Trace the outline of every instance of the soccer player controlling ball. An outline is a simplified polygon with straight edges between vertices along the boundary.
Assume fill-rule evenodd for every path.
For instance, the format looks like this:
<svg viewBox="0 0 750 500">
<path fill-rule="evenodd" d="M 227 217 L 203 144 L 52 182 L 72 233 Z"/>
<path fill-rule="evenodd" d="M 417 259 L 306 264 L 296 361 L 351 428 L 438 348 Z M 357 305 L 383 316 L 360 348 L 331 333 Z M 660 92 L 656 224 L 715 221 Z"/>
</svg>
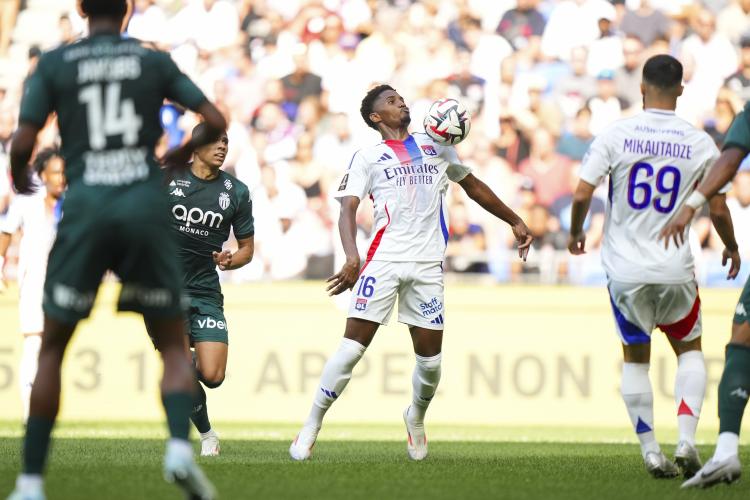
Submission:
<svg viewBox="0 0 750 500">
<path fill-rule="evenodd" d="M 585 252 L 585 234 L 582 228 L 595 187 L 608 175 L 610 183 L 601 261 L 607 273 L 610 299 L 624 353 L 621 393 L 639 441 L 646 468 L 654 477 L 676 477 L 679 469 L 662 453 L 654 433 L 653 396 L 649 375 L 651 334 L 656 326 L 667 335 L 678 361 L 674 391 L 679 431 L 675 460 L 685 477 L 691 477 L 701 466 L 695 443 L 695 433 L 705 392 L 706 370 L 701 347 L 701 312 L 692 254 L 687 246 L 666 248 L 657 241 L 658 234 L 677 208 L 682 205 L 719 154 L 711 137 L 675 116 L 676 101 L 682 92 L 682 64 L 670 55 L 656 55 L 644 64 L 641 87 L 645 112 L 614 123 L 596 138 L 584 159 L 572 210 L 569 249 L 574 256 Z M 735 278 L 739 270 L 740 259 L 724 194 L 717 194 L 710 200 L 711 218 L 725 246 L 724 257 L 732 262 L 728 277 Z"/>
<path fill-rule="evenodd" d="M 361 358 L 381 324 L 386 324 L 398 299 L 398 320 L 409 326 L 417 363 L 413 375 L 413 398 L 403 415 L 408 434 L 407 451 L 412 460 L 423 460 L 427 454 L 424 420 L 426 411 L 436 391 L 441 373 L 441 348 L 445 318 L 442 262 L 449 234 L 444 203 L 449 180 L 459 183 L 469 196 L 486 210 L 510 225 L 518 243 L 519 256 L 525 259 L 533 238 L 524 222 L 466 167 L 460 164 L 453 148 L 439 145 L 425 134 L 409 134 L 410 113 L 402 97 L 389 85 L 381 85 L 370 90 L 361 103 L 361 114 L 366 123 L 381 134 L 383 142 L 355 153 L 335 196 L 341 201 L 339 228 L 347 261 L 340 271 L 329 279 L 329 293 L 334 296 L 354 287 L 344 335 L 339 348 L 325 365 L 309 416 L 289 450 L 294 460 L 309 459 L 326 411 L 341 394 L 351 378 L 353 368 Z M 368 196 L 373 197 L 376 229 L 365 262 L 361 263 L 355 240 L 356 232 L 355 216 L 361 200 Z"/>
<path fill-rule="evenodd" d="M 161 386 L 170 435 L 164 461 L 165 478 L 176 483 L 193 498 L 212 499 L 215 491 L 193 460 L 193 450 L 188 440 L 195 379 L 187 357 L 181 300 L 183 285 L 174 237 L 169 233 L 168 202 L 163 192 L 162 174 L 154 156 L 154 146 L 162 134 L 158 113 L 166 97 L 202 114 L 207 123 L 207 132 L 168 154 L 169 164 L 185 164 L 195 148 L 214 141 L 227 124 L 219 112 L 178 68 L 168 54 L 146 47 L 136 40 L 122 37 L 120 31 L 128 9 L 128 0 L 80 0 L 80 11 L 88 18 L 89 36 L 73 44 L 63 46 L 43 55 L 27 83 L 11 151 L 11 167 L 14 184 L 19 193 L 32 192 L 27 165 L 39 132 L 51 113 L 57 113 L 69 185 L 56 238 L 50 254 L 44 291 L 45 321 L 37 375 L 32 389 L 30 410 L 23 447 L 23 468 L 11 500 L 44 499 L 42 475 L 59 406 L 62 356 L 80 320 L 89 316 L 101 279 L 109 268 L 122 279 L 118 309 L 141 313 L 154 336 L 164 362 L 164 374 Z"/>
<path fill-rule="evenodd" d="M 718 410 L 720 422 L 719 436 L 713 456 L 693 478 L 683 483 L 682 487 L 708 487 L 721 482 L 731 483 L 739 479 L 741 472 L 739 457 L 739 437 L 742 419 L 750 393 L 750 279 L 745 284 L 736 307 L 732 326 L 730 342 L 726 347 L 725 364 L 718 390 Z M 667 246 L 672 239 L 676 245 L 683 244 L 685 231 L 697 210 L 708 200 L 712 202 L 715 196 L 736 173 L 741 163 L 750 151 L 750 102 L 735 118 L 727 134 L 721 155 L 705 179 L 693 193 L 676 216 L 659 235 Z"/>
<path fill-rule="evenodd" d="M 199 382 L 196 387 L 197 397 L 190 417 L 200 434 L 202 456 L 215 456 L 220 454 L 219 438 L 209 421 L 204 385 L 211 389 L 219 387 L 224 381 L 228 355 L 228 325 L 224 316 L 223 299 L 216 266 L 222 271 L 237 269 L 250 262 L 254 252 L 254 231 L 251 199 L 247 186 L 221 169 L 228 150 L 228 136 L 223 131 L 217 140 L 196 149 L 191 163 L 185 168 L 169 168 L 172 174 L 167 187 L 171 207 L 172 227 L 176 236 L 185 279 L 185 290 L 190 302 L 186 324 L 190 343 L 195 349 L 194 363 Z M 239 248 L 236 252 L 221 249 L 228 237 L 232 227 Z M 193 130 L 194 137 L 204 134 L 206 125 L 200 122 Z"/>
</svg>

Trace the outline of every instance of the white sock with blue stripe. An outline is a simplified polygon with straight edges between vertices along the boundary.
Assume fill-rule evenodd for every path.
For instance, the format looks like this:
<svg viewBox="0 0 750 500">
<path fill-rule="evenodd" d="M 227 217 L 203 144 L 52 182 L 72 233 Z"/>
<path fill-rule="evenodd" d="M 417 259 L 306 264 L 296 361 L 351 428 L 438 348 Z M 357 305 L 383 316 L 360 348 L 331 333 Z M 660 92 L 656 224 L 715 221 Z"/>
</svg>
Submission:
<svg viewBox="0 0 750 500">
<path fill-rule="evenodd" d="M 635 431 L 639 439 L 643 456 L 650 452 L 660 452 L 660 448 L 655 438 L 653 412 L 653 393 L 649 375 L 650 363 L 632 363 L 624 362 L 622 370 L 621 393 Z"/>
<path fill-rule="evenodd" d="M 423 422 L 428 407 L 437 390 L 441 375 L 441 361 L 442 355 L 440 353 L 431 357 L 424 357 L 416 354 L 416 363 L 412 378 L 413 388 L 413 395 L 411 408 L 408 414 L 410 422 L 419 424 Z"/>
<path fill-rule="evenodd" d="M 353 369 L 365 352 L 366 347 L 355 341 L 347 338 L 343 338 L 338 350 L 329 358 L 325 366 L 316 392 L 311 410 L 304 425 L 320 428 L 325 414 L 332 404 L 341 394 L 351 378 Z"/>
</svg>

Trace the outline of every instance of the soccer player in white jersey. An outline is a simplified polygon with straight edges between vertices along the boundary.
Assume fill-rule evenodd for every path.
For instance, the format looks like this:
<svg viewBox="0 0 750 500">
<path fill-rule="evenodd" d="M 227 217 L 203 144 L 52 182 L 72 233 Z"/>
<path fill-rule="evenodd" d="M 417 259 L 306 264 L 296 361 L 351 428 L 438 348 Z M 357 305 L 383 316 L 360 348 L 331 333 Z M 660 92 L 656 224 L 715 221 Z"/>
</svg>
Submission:
<svg viewBox="0 0 750 500">
<path fill-rule="evenodd" d="M 525 223 L 466 167 L 460 164 L 453 148 L 438 145 L 425 134 L 409 134 L 410 113 L 402 97 L 389 85 L 380 85 L 370 90 L 363 100 L 360 111 L 365 122 L 382 135 L 383 142 L 355 153 L 335 195 L 341 202 L 339 229 L 347 260 L 340 271 L 329 279 L 328 291 L 334 296 L 354 286 L 344 336 L 339 348 L 325 365 L 308 418 L 290 448 L 290 456 L 297 461 L 309 459 L 326 411 L 341 394 L 349 381 L 354 367 L 361 358 L 381 324 L 386 324 L 398 299 L 398 320 L 409 327 L 417 363 L 412 378 L 413 398 L 403 415 L 407 431 L 407 451 L 411 459 L 422 460 L 428 455 L 424 424 L 425 413 L 436 391 L 441 373 L 441 347 L 446 316 L 443 298 L 443 260 L 448 234 L 448 224 L 444 202 L 450 181 L 456 182 L 483 208 L 510 225 L 518 244 L 519 256 L 525 260 L 532 238 Z M 356 244 L 356 212 L 361 200 L 368 196 L 374 200 L 376 230 L 362 264 Z"/>
<path fill-rule="evenodd" d="M 16 196 L 12 201 L 6 217 L 0 227 L 0 279 L 3 278 L 2 268 L 12 235 L 19 230 L 24 231 L 20 243 L 18 272 L 19 294 L 19 317 L 20 331 L 23 336 L 23 347 L 19 371 L 19 379 L 24 423 L 28 416 L 31 388 L 36 375 L 43 325 L 42 297 L 47 264 L 47 258 L 55 237 L 57 224 L 61 216 L 62 199 L 66 184 L 64 173 L 64 161 L 58 149 L 45 149 L 38 153 L 33 166 L 44 187 L 34 194 Z"/>
<path fill-rule="evenodd" d="M 582 228 L 595 187 L 609 175 L 609 188 L 602 259 L 608 278 L 609 295 L 618 333 L 623 345 L 624 361 L 622 370 L 621 393 L 639 441 L 646 468 L 654 477 L 676 477 L 680 471 L 688 478 L 702 467 L 695 445 L 695 433 L 705 392 L 706 370 L 701 347 L 701 323 L 700 300 L 694 274 L 693 258 L 687 246 L 666 249 L 657 237 L 670 218 L 683 203 L 720 154 L 709 135 L 675 116 L 676 100 L 682 92 L 682 65 L 670 55 L 656 55 L 644 65 L 641 85 L 645 112 L 616 122 L 596 137 L 584 159 L 572 210 L 569 249 L 575 256 L 584 253 L 585 234 Z M 665 333 L 677 357 L 678 365 L 674 389 L 679 435 L 675 457 L 676 465 L 664 456 L 655 437 L 653 415 L 653 395 L 649 375 L 651 333 L 656 326 Z M 732 261 L 728 277 L 736 278 L 740 261 L 724 194 L 719 194 L 710 200 L 711 218 L 725 246 L 724 258 Z"/>
</svg>

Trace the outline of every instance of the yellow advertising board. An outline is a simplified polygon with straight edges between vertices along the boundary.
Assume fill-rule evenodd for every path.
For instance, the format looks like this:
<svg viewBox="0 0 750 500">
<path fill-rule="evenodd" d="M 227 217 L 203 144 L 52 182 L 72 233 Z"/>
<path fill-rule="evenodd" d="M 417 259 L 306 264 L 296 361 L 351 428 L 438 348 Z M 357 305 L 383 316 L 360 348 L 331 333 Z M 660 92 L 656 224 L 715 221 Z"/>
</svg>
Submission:
<svg viewBox="0 0 750 500">
<path fill-rule="evenodd" d="M 591 288 L 447 284 L 442 382 L 430 410 L 431 422 L 498 425 L 583 426 L 626 426 L 629 422 L 618 391 L 621 353 L 605 288 Z M 210 414 L 214 420 L 258 422 L 301 422 L 307 414 L 325 358 L 338 347 L 346 316 L 326 295 L 322 283 L 225 285 L 226 311 L 230 335 L 230 354 L 226 381 L 220 388 L 208 391 Z M 61 418 L 73 420 L 156 420 L 162 418 L 157 385 L 162 370 L 138 315 L 114 315 L 117 286 L 110 284 L 102 288 L 93 316 L 82 324 L 66 356 Z M 348 387 L 329 414 L 331 422 L 398 422 L 411 396 L 411 376 L 414 360 L 407 328 L 395 321 L 395 313 L 390 325 L 381 329 L 356 371 Z M 729 337 L 732 314 L 740 290 L 702 290 L 704 339 L 709 381 L 700 428 L 717 428 L 716 391 L 723 366 L 723 349 Z M 0 419 L 18 419 L 21 414 L 16 372 L 20 353 L 15 290 L 0 296 Z M 672 397 L 676 361 L 662 333 L 655 332 L 651 371 L 657 426 L 676 427 L 676 407 Z"/>
</svg>

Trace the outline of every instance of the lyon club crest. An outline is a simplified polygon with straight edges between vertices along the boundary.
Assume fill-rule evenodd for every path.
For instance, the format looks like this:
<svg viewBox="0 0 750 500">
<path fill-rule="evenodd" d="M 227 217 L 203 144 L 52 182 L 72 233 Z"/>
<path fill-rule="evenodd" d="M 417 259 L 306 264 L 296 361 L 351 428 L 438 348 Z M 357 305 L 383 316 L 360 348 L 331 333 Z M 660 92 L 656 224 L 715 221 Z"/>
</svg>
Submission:
<svg viewBox="0 0 750 500">
<path fill-rule="evenodd" d="M 230 203 L 230 199 L 228 193 L 224 192 L 222 192 L 219 196 L 219 206 L 220 206 L 222 210 L 226 210 L 229 207 Z"/>
</svg>

